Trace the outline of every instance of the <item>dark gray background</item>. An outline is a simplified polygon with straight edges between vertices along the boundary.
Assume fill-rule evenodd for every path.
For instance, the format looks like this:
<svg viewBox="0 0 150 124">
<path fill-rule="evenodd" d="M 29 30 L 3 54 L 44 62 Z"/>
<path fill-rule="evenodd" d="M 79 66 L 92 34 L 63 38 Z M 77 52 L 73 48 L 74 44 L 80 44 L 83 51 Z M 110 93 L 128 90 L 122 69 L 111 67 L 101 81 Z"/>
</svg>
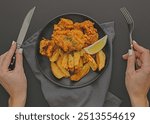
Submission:
<svg viewBox="0 0 150 124">
<path fill-rule="evenodd" d="M 110 87 L 110 91 L 120 98 L 124 101 L 122 102 L 121 106 L 130 106 L 130 102 L 124 83 L 124 79 L 126 64 L 122 59 L 122 54 L 126 53 L 129 48 L 129 44 L 128 31 L 127 26 L 124 19 L 119 10 L 123 6 L 127 7 L 133 17 L 135 21 L 135 26 L 134 37 L 139 43 L 145 47 L 150 49 L 150 34 L 149 36 L 150 30 L 149 24 L 150 22 L 150 15 L 147 13 L 150 12 L 150 4 L 149 0 L 0 0 L 0 55 L 9 49 L 11 44 L 12 40 L 16 40 L 24 18 L 26 14 L 33 6 L 37 7 L 34 15 L 29 29 L 27 33 L 26 39 L 28 38 L 35 32 L 44 26 L 54 17 L 64 13 L 72 12 L 76 12 L 85 14 L 95 19 L 100 23 L 111 21 L 115 21 L 115 25 L 116 37 L 114 41 L 113 48 L 113 68 L 111 82 Z M 48 105 L 43 96 L 41 90 L 39 81 L 35 79 L 33 74 L 26 61 L 24 59 L 24 66 L 26 74 L 28 81 L 28 90 L 27 101 L 26 106 L 48 106 Z M 7 106 L 8 95 L 0 85 L 0 106 Z"/>
</svg>

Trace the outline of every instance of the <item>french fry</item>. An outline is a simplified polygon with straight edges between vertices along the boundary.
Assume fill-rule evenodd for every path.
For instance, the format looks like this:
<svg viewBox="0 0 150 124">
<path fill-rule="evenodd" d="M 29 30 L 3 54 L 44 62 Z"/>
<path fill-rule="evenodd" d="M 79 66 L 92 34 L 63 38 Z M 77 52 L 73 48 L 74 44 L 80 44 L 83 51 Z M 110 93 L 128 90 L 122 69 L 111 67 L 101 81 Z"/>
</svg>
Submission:
<svg viewBox="0 0 150 124">
<path fill-rule="evenodd" d="M 64 73 L 65 77 L 70 77 L 70 73 L 63 67 L 62 68 L 62 64 L 60 63 L 62 63 L 62 59 L 64 58 L 60 57 L 59 57 L 56 63 L 57 63 L 57 65 L 62 72 Z"/>
<path fill-rule="evenodd" d="M 93 71 L 96 71 L 97 67 L 97 64 L 92 56 L 86 53 L 85 55 L 84 53 L 85 58 L 87 59 L 89 64 Z"/>
<path fill-rule="evenodd" d="M 77 73 L 72 75 L 70 78 L 72 81 L 78 81 L 88 73 L 90 69 L 90 67 L 88 63 L 86 63 L 81 70 Z"/>
<path fill-rule="evenodd" d="M 59 79 L 63 78 L 65 76 L 59 68 L 54 62 L 51 62 L 51 69 L 55 77 Z"/>
<path fill-rule="evenodd" d="M 52 62 L 54 62 L 58 59 L 59 55 L 59 51 L 61 51 L 57 48 L 53 53 L 53 55 L 48 59 Z"/>
<path fill-rule="evenodd" d="M 103 69 L 105 65 L 106 58 L 105 54 L 102 50 L 97 53 L 96 54 L 96 60 L 98 67 L 98 69 L 99 71 Z"/>
<path fill-rule="evenodd" d="M 78 67 L 80 59 L 80 52 L 74 52 L 74 63 L 75 69 Z"/>
<path fill-rule="evenodd" d="M 68 54 L 63 54 L 62 58 L 63 56 L 62 63 L 62 67 L 65 67 L 63 68 L 68 69 Z"/>
<path fill-rule="evenodd" d="M 68 66 L 71 71 L 75 70 L 74 69 L 74 59 L 72 55 L 70 53 L 68 56 Z"/>
</svg>

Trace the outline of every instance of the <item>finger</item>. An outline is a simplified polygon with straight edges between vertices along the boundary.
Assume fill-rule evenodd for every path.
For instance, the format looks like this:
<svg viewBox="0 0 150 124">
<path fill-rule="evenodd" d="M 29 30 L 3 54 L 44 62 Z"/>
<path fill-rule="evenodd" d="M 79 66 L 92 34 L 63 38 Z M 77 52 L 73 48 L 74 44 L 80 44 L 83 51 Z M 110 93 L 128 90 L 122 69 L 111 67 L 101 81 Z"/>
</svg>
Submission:
<svg viewBox="0 0 150 124">
<path fill-rule="evenodd" d="M 16 50 L 16 43 L 17 42 L 13 41 L 11 46 L 7 53 L 7 54 L 4 59 L 3 62 L 3 68 L 8 70 L 8 66 L 9 66 L 12 58 Z"/>
<path fill-rule="evenodd" d="M 128 53 L 127 53 L 123 55 L 122 54 L 122 58 L 125 60 L 129 59 L 128 58 Z"/>
<path fill-rule="evenodd" d="M 133 46 L 135 50 L 141 53 L 145 52 L 147 49 L 141 46 L 135 41 L 133 41 Z"/>
<path fill-rule="evenodd" d="M 16 62 L 15 69 L 18 70 L 23 69 L 23 58 L 22 54 L 23 50 L 22 48 L 18 49 L 17 48 L 16 55 Z"/>
<path fill-rule="evenodd" d="M 140 68 L 142 65 L 142 63 L 140 59 L 136 59 L 136 63 Z"/>
<path fill-rule="evenodd" d="M 3 60 L 7 54 L 8 52 L 5 53 L 0 56 L 0 66 Z"/>
<path fill-rule="evenodd" d="M 141 53 L 140 61 L 142 62 L 142 66 L 146 66 L 149 65 L 150 61 L 150 51 L 147 49 L 139 45 L 134 41 L 133 42 L 134 48 Z"/>
<path fill-rule="evenodd" d="M 139 60 L 140 55 L 139 57 L 138 52 L 136 56 L 138 58 L 135 60 L 135 64 L 139 67 L 141 67 L 142 63 L 140 59 Z M 127 54 L 129 53 L 125 54 L 122 56 L 124 60 L 127 60 L 129 55 Z"/>
<path fill-rule="evenodd" d="M 127 67 L 126 72 L 127 72 L 131 73 L 135 71 L 135 54 L 133 50 L 131 49 L 129 49 L 128 56 L 129 54 L 127 62 Z"/>
<path fill-rule="evenodd" d="M 141 56 L 141 54 L 139 52 L 135 51 L 134 50 L 134 55 L 135 53 L 136 58 L 140 58 Z M 125 54 L 122 56 L 124 60 L 127 60 L 129 55 L 128 54 L 127 52 L 126 54 Z"/>
</svg>

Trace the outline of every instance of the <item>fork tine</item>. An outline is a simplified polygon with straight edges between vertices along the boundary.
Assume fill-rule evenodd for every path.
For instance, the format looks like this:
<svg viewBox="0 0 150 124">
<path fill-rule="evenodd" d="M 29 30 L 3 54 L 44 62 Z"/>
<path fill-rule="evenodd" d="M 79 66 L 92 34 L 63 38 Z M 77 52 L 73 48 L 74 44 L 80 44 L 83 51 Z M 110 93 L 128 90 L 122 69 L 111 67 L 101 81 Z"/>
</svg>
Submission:
<svg viewBox="0 0 150 124">
<path fill-rule="evenodd" d="M 124 16 L 126 20 L 129 24 L 133 22 L 131 18 L 125 13 L 124 12 Z"/>
<path fill-rule="evenodd" d="M 128 18 L 127 12 L 123 9 L 121 9 L 121 11 L 124 17 L 128 20 L 129 16 Z"/>
<path fill-rule="evenodd" d="M 124 10 L 128 16 L 129 16 L 132 21 L 133 21 L 133 19 L 131 15 L 127 9 L 125 7 Z"/>
<path fill-rule="evenodd" d="M 130 44 L 132 50 L 132 35 L 134 28 L 134 21 L 132 17 L 128 11 L 125 7 L 122 7 L 120 10 L 126 21 L 128 25 L 129 33 L 130 38 L 129 36 L 130 40 Z"/>
<path fill-rule="evenodd" d="M 122 7 L 120 10 L 128 23 L 133 23 L 134 22 L 133 19 L 128 11 L 125 7 Z"/>
<path fill-rule="evenodd" d="M 130 16 L 124 11 L 123 14 L 128 23 L 129 23 L 133 22 Z"/>
</svg>

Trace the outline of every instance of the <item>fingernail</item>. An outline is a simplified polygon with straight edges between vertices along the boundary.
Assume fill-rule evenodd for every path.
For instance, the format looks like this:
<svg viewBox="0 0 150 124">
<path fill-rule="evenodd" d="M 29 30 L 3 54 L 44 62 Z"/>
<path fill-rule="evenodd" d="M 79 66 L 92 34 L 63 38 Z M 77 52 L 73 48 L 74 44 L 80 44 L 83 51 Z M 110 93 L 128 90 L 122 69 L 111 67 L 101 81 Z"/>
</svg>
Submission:
<svg viewBox="0 0 150 124">
<path fill-rule="evenodd" d="M 23 53 L 23 49 L 21 48 L 19 48 L 18 51 L 18 53 L 22 54 Z"/>
<path fill-rule="evenodd" d="M 125 53 L 124 55 L 121 56 L 124 57 L 125 57 Z"/>
<path fill-rule="evenodd" d="M 133 43 L 137 43 L 134 39 L 133 42 Z"/>
<path fill-rule="evenodd" d="M 12 45 L 13 45 L 17 42 L 14 41 L 12 41 Z"/>
<path fill-rule="evenodd" d="M 133 53 L 133 50 L 131 49 L 130 50 L 129 48 L 128 53 L 130 57 Z"/>
</svg>

